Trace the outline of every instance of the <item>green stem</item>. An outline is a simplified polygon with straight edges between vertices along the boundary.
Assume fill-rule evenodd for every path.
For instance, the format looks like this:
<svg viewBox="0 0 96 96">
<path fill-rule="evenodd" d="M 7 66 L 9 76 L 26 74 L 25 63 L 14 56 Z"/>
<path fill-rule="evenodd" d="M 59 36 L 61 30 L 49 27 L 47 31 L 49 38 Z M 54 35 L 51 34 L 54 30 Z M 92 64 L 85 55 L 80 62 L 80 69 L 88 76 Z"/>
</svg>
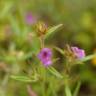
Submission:
<svg viewBox="0 0 96 96">
<path fill-rule="evenodd" d="M 44 48 L 44 37 L 42 37 L 44 36 L 40 37 L 41 49 Z"/>
<path fill-rule="evenodd" d="M 73 94 L 73 96 L 78 96 L 78 94 L 81 84 L 80 80 L 77 84 L 76 88 Z"/>
<path fill-rule="evenodd" d="M 40 66 L 41 74 L 42 78 L 41 85 L 42 96 L 46 96 L 46 70 L 42 65 Z"/>
</svg>

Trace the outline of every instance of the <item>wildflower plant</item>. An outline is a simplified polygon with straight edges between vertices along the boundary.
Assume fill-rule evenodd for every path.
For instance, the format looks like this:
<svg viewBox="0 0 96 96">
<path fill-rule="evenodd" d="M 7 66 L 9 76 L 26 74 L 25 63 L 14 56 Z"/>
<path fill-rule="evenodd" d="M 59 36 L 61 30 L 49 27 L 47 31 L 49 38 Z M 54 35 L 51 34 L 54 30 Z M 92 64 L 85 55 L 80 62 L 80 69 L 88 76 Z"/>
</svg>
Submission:
<svg viewBox="0 0 96 96">
<path fill-rule="evenodd" d="M 34 67 L 31 69 L 32 71 L 29 76 L 27 74 L 26 76 L 20 75 L 11 75 L 11 77 L 12 79 L 27 83 L 33 83 L 31 84 L 38 82 L 36 83 L 40 82 L 40 89 L 41 87 L 42 91 L 36 94 L 41 94 L 41 96 L 45 96 L 47 93 L 47 96 L 51 96 L 50 95 L 54 96 L 58 93 L 55 92 L 57 92 L 55 88 L 58 83 L 62 81 L 65 83 L 63 83 L 64 89 L 64 93 L 67 96 L 77 96 L 80 87 L 81 81 L 79 80 L 77 80 L 77 83 L 76 88 L 72 94 L 72 92 L 70 88 L 70 81 L 72 76 L 70 76 L 70 72 L 74 64 L 80 64 L 88 60 L 89 60 L 95 56 L 95 55 L 86 56 L 86 54 L 84 50 L 79 48 L 75 46 L 70 47 L 68 44 L 65 49 L 61 49 L 57 47 L 56 46 L 52 48 L 46 47 L 45 41 L 49 36 L 50 35 L 54 32 L 59 28 L 62 27 L 62 24 L 60 24 L 51 28 L 47 28 L 47 27 L 43 22 L 39 22 L 36 26 L 37 30 L 36 35 L 34 35 L 39 41 L 38 45 L 39 44 L 40 45 L 37 50 L 35 54 L 34 50 L 33 53 L 31 53 L 31 55 L 29 54 L 28 56 L 22 57 L 20 61 L 23 59 L 27 59 L 28 58 L 34 58 L 34 60 L 29 63 L 34 64 Z M 66 64 L 63 65 L 66 65 L 65 69 L 64 69 L 65 71 L 58 72 L 54 67 L 51 67 L 54 65 L 55 61 L 59 60 L 58 58 L 54 58 L 52 50 L 53 49 L 61 53 L 64 57 L 65 58 L 66 56 Z M 46 83 L 48 83 L 48 87 L 46 90 Z M 57 86 L 62 86 L 62 84 L 61 84 Z M 52 85 L 55 83 L 56 85 Z M 35 40 L 34 42 L 36 43 Z M 32 56 L 32 54 L 33 54 L 33 57 Z M 49 89 L 52 88 L 51 90 Z M 58 80 L 55 80 L 56 79 Z M 33 93 L 33 90 L 32 91 Z M 31 92 L 30 93 L 31 95 Z"/>
<path fill-rule="evenodd" d="M 0 46 L 0 67 L 3 71 L 4 72 L 2 78 L 3 78 L 0 82 L 0 96 L 15 96 L 14 94 L 19 93 L 16 95 L 21 96 L 20 94 L 24 94 L 20 91 L 21 92 L 16 92 L 20 89 L 23 89 L 24 92 L 27 91 L 26 95 L 21 95 L 24 96 L 78 96 L 79 89 L 82 84 L 82 80 L 80 78 L 77 80 L 72 72 L 72 69 L 76 66 L 80 65 L 84 65 L 84 61 L 85 62 L 96 57 L 96 54 L 94 54 L 87 56 L 87 51 L 82 48 L 77 47 L 79 46 L 68 45 L 70 44 L 65 44 L 64 48 L 60 48 L 54 45 L 50 47 L 50 46 L 47 45 L 45 41 L 53 34 L 61 28 L 63 27 L 63 23 L 52 27 L 48 27 L 48 25 L 44 22 L 36 20 L 36 18 L 30 13 L 32 12 L 26 12 L 26 15 L 22 16 L 22 12 L 25 11 L 17 4 L 19 9 L 21 9 L 16 16 L 14 16 L 14 12 L 9 12 L 10 8 L 11 10 L 13 7 L 15 12 L 16 10 L 13 5 L 13 2 L 9 2 L 7 8 L 5 3 L 4 7 L 5 6 L 0 16 L 0 20 L 3 20 L 7 18 L 8 23 L 7 21 L 6 23 L 1 29 L 5 28 L 6 30 L 6 26 L 8 28 L 7 33 L 5 31 L 3 32 L 0 31 L 0 44 L 3 46 Z M 54 51 L 59 52 L 61 56 L 55 57 L 54 55 Z M 60 71 L 59 69 L 58 71 L 58 66 L 60 66 L 63 65 L 63 66 Z M 63 59 L 63 63 L 60 62 L 61 58 L 62 55 Z M 75 87 L 73 91 L 72 89 L 73 84 Z M 75 83 L 71 82 L 75 79 Z M 54 66 L 58 63 L 57 67 Z M 8 17 L 5 17 L 7 13 Z M 59 91 L 62 91 L 60 95 Z M 13 92 L 10 92 L 10 88 L 11 90 Z M 21 18 L 23 19 L 21 21 L 20 17 Z M 4 45 L 2 43 L 3 41 Z"/>
</svg>

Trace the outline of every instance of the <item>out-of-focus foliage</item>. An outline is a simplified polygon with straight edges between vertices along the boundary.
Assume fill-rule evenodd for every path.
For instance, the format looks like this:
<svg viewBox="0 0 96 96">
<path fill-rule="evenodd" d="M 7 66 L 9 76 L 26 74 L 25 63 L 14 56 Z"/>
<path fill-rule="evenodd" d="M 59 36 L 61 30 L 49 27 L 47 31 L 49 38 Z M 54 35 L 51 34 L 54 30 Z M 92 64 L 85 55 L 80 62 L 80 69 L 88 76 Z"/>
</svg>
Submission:
<svg viewBox="0 0 96 96">
<path fill-rule="evenodd" d="M 38 49 L 40 49 L 40 43 L 38 37 L 35 37 L 36 30 L 35 25 L 36 24 L 30 25 L 27 24 L 25 19 L 26 15 L 27 12 L 31 12 L 33 16 L 35 16 L 37 20 L 38 21 L 42 21 L 46 22 L 46 25 L 50 27 L 55 25 L 59 26 L 55 27 L 56 29 L 62 25 L 58 25 L 58 24 L 62 24 L 64 25 L 61 29 L 56 31 L 55 34 L 49 34 L 48 38 L 45 39 L 46 46 L 51 46 L 49 47 L 57 46 L 63 49 L 65 44 L 69 44 L 73 46 L 78 46 L 84 49 L 85 49 L 87 55 L 94 53 L 95 53 L 96 45 L 96 0 L 0 0 L 0 96 L 28 96 L 27 86 L 29 83 L 32 87 L 32 90 L 38 94 L 37 96 L 44 96 L 40 93 L 44 93 L 41 91 L 43 90 L 50 94 L 47 96 L 63 96 L 64 87 L 62 84 L 62 82 L 49 74 L 49 78 L 48 76 L 47 79 L 46 86 L 49 88 L 43 88 L 44 85 L 42 84 L 42 78 L 40 78 L 41 81 L 38 81 L 37 77 L 39 77 L 37 73 L 40 71 L 43 77 L 45 71 L 43 68 L 41 71 L 36 69 L 41 66 L 38 65 L 39 60 L 33 55 L 38 53 Z M 79 78 L 82 82 L 78 96 L 96 96 L 96 58 L 91 59 L 93 60 L 87 62 L 84 64 L 80 65 L 76 65 L 74 69 L 72 74 L 77 75 L 77 80 L 79 76 Z M 61 57 L 53 66 L 59 71 L 65 70 L 64 69 L 64 59 L 61 54 L 60 54 L 56 51 L 54 51 L 54 56 L 55 58 L 59 56 Z M 22 81 L 22 78 L 26 82 L 19 82 L 12 79 L 13 78 L 18 79 Z M 74 86 L 70 86 L 72 87 L 72 93 L 74 89 L 75 89 L 75 83 L 74 83 Z M 29 81 L 30 81 L 30 77 L 32 81 L 33 80 L 31 84 L 26 81 Z M 71 82 L 75 82 L 73 78 Z M 12 76 L 17 74 L 17 77 Z M 32 63 L 35 61 L 37 61 L 38 62 Z M 61 76 L 58 72 L 57 74 Z M 33 83 L 37 81 L 39 82 L 35 83 Z M 47 84 L 50 82 L 50 85 Z M 18 77 L 18 75 L 20 76 L 22 77 Z M 53 87 L 54 85 L 54 89 L 52 89 Z M 50 70 L 53 72 L 55 71 Z"/>
</svg>

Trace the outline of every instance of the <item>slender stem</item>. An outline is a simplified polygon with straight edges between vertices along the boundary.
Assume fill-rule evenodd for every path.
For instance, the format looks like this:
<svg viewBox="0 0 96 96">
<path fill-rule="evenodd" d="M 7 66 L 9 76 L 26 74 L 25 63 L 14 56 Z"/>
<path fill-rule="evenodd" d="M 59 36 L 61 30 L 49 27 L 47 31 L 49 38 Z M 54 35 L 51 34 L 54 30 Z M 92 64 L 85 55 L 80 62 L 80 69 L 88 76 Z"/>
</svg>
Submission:
<svg viewBox="0 0 96 96">
<path fill-rule="evenodd" d="M 72 96 L 71 89 L 69 88 L 69 84 L 70 82 L 69 81 L 71 68 L 71 63 L 70 62 L 66 62 L 66 67 L 65 65 L 66 69 L 66 73 L 65 73 L 68 77 L 66 79 L 64 83 L 65 85 L 65 90 L 64 88 L 65 92 L 65 95 L 68 96 Z"/>
<path fill-rule="evenodd" d="M 40 37 L 41 49 L 44 48 L 44 36 L 43 36 L 41 37 Z"/>
<path fill-rule="evenodd" d="M 46 96 L 46 69 L 42 66 L 40 66 L 41 73 L 42 79 L 41 86 L 42 96 Z"/>
<path fill-rule="evenodd" d="M 78 96 L 78 94 L 81 84 L 80 80 L 77 84 L 76 88 L 73 94 L 73 96 Z"/>
<path fill-rule="evenodd" d="M 54 85 L 53 86 L 54 82 L 53 84 L 51 80 L 50 85 L 50 91 L 52 92 L 52 96 L 57 96 L 56 91 L 56 89 L 55 91 L 53 87 Z"/>
<path fill-rule="evenodd" d="M 45 93 L 46 90 L 45 78 L 44 76 L 42 84 L 42 96 L 46 96 L 46 93 L 45 95 L 46 92 Z"/>
</svg>

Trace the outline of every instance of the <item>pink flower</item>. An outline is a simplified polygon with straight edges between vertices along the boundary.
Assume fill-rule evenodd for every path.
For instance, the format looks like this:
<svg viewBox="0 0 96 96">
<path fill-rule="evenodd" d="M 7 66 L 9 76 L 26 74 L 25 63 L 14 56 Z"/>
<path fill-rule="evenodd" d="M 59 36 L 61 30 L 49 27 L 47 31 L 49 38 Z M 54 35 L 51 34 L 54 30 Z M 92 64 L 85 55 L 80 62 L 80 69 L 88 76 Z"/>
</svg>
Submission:
<svg viewBox="0 0 96 96">
<path fill-rule="evenodd" d="M 39 60 L 43 63 L 46 67 L 52 64 L 52 59 L 51 61 L 52 56 L 52 52 L 51 49 L 47 48 L 43 48 L 38 55 Z"/>
<path fill-rule="evenodd" d="M 79 47 L 71 47 L 72 52 L 73 52 L 77 59 L 81 59 L 85 57 L 85 51 L 82 49 L 77 48 Z"/>
<path fill-rule="evenodd" d="M 36 17 L 33 16 L 31 12 L 27 12 L 29 13 L 26 13 L 25 18 L 25 22 L 29 25 L 31 25 L 35 23 L 36 21 Z"/>
</svg>

